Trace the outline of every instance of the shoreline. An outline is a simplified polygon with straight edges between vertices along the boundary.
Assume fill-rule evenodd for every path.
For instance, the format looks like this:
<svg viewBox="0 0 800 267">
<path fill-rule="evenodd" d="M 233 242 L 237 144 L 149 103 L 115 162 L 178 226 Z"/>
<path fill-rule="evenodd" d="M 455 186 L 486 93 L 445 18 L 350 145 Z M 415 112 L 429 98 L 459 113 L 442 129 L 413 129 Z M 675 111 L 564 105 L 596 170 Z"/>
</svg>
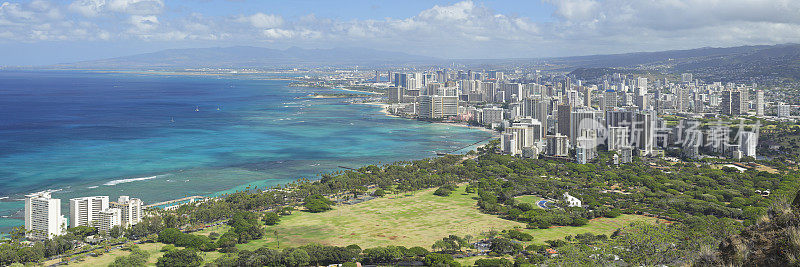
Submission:
<svg viewBox="0 0 800 267">
<path fill-rule="evenodd" d="M 66 188 L 88 188 L 93 190 L 98 187 L 110 186 L 120 184 L 127 184 L 130 182 L 134 182 L 161 175 L 165 175 L 162 171 L 157 173 L 148 173 L 145 175 L 135 175 L 128 177 L 116 177 L 106 180 L 86 182 L 86 183 L 81 182 L 74 184 L 67 185 Z M 379 108 L 382 114 L 374 114 L 378 116 L 383 115 L 388 117 L 405 118 L 389 113 L 388 108 L 390 105 L 386 103 L 374 102 L 365 102 L 363 103 L 350 103 L 353 104 L 363 104 L 373 106 Z M 251 183 L 241 183 L 225 189 L 212 192 L 208 194 L 202 194 L 207 197 L 215 198 L 250 184 Z M 19 211 L 12 211 L 8 217 L 0 218 L 4 220 L 3 226 L 19 226 L 23 222 L 14 214 L 19 214 Z M 18 204 L 25 201 L 18 198 L 11 197 L 0 200 L 0 202 L 8 202 Z M 467 125 L 454 123 L 440 123 L 438 124 L 472 128 L 481 128 L 479 127 L 472 127 Z M 165 196 L 165 200 L 179 199 L 183 194 L 179 193 L 173 195 Z M 137 196 L 137 192 L 126 190 L 125 194 Z M 476 150 L 475 146 L 481 146 L 486 144 L 471 145 L 470 150 Z M 406 158 L 417 158 L 410 153 Z M 338 170 L 338 168 L 334 168 L 327 171 L 332 172 Z M 313 180 L 317 180 L 321 177 L 309 177 Z M 152 201 L 157 202 L 162 199 Z M 62 196 L 62 201 L 65 199 Z"/>
</svg>

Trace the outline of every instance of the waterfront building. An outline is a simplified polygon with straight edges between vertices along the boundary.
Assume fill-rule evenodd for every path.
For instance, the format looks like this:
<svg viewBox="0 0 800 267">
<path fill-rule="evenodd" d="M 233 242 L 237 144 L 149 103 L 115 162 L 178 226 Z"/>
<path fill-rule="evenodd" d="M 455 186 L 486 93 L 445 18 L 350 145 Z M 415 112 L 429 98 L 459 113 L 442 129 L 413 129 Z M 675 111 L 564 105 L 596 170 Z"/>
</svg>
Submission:
<svg viewBox="0 0 800 267">
<path fill-rule="evenodd" d="M 502 108 L 496 107 L 493 107 L 489 108 L 485 108 L 481 109 L 481 123 L 485 125 L 490 125 L 493 123 L 497 123 L 502 122 L 504 118 L 503 117 L 504 111 Z"/>
<path fill-rule="evenodd" d="M 129 227 L 135 225 L 141 221 L 143 217 L 142 211 L 143 203 L 142 199 L 135 198 L 131 198 L 128 196 L 120 196 L 117 202 L 110 202 L 110 207 L 119 209 L 121 213 L 121 224 L 125 227 Z"/>
<path fill-rule="evenodd" d="M 113 227 L 117 226 L 121 226 L 121 210 L 117 208 L 110 208 L 99 212 L 95 227 L 99 230 L 97 231 L 108 233 Z"/>
<path fill-rule="evenodd" d="M 94 227 L 96 222 L 99 218 L 100 212 L 109 208 L 109 196 L 93 196 L 89 197 L 74 198 L 70 199 L 70 227 L 85 226 Z"/>
<path fill-rule="evenodd" d="M 387 90 L 387 95 L 389 103 L 400 103 L 404 101 L 404 88 L 402 87 L 388 87 Z"/>
<path fill-rule="evenodd" d="M 32 194 L 26 195 L 25 204 L 25 221 L 26 237 L 30 239 L 47 239 L 64 234 L 67 227 L 67 219 L 61 215 L 61 200 L 51 198 L 50 192 L 40 192 Z"/>
<path fill-rule="evenodd" d="M 458 97 L 456 96 L 423 95 L 418 98 L 419 104 L 419 117 L 422 118 L 438 119 L 458 115 Z"/>
</svg>

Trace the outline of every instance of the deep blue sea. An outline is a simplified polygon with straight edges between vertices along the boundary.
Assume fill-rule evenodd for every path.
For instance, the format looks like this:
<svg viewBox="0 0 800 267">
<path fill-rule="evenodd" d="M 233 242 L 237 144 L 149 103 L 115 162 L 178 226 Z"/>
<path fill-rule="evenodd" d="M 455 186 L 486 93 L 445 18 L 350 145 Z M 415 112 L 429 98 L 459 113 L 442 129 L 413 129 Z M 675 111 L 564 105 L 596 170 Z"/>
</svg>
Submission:
<svg viewBox="0 0 800 267">
<path fill-rule="evenodd" d="M 23 194 L 44 190 L 59 190 L 52 195 L 62 200 L 63 213 L 67 215 L 69 198 L 96 195 L 107 195 L 115 200 L 120 194 L 141 198 L 147 203 L 179 198 L 188 195 L 209 195 L 255 186 L 282 184 L 304 177 L 314 179 L 321 173 L 339 170 L 339 165 L 351 167 L 436 156 L 433 151 L 452 149 L 487 138 L 492 135 L 482 130 L 389 117 L 382 114 L 377 106 L 349 104 L 340 99 L 297 99 L 313 92 L 332 92 L 332 89 L 288 87 L 289 82 L 253 75 L 202 76 L 61 71 L 0 71 L 0 231 L 7 232 L 11 226 L 22 225 Z"/>
</svg>

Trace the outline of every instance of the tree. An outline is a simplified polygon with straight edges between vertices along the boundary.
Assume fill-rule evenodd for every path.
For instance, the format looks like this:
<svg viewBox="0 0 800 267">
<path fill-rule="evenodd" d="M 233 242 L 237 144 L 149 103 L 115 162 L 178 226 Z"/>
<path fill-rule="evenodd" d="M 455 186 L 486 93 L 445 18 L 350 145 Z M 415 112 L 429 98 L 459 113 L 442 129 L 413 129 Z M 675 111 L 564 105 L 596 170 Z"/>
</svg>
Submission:
<svg viewBox="0 0 800 267">
<path fill-rule="evenodd" d="M 517 252 L 522 250 L 522 245 L 518 243 L 514 243 L 513 241 L 507 239 L 501 238 L 496 238 L 491 241 L 490 250 L 496 253 L 501 254 L 513 254 Z"/>
<path fill-rule="evenodd" d="M 67 231 L 75 236 L 80 238 L 83 239 L 87 237 L 92 235 L 96 235 L 99 231 L 97 229 L 93 227 L 83 226 L 76 226 L 78 227 L 69 228 Z"/>
<path fill-rule="evenodd" d="M 427 267 L 428 266 L 459 266 L 461 265 L 456 262 L 455 262 L 452 255 L 448 254 L 430 253 L 425 256 L 424 261 Z"/>
<path fill-rule="evenodd" d="M 285 257 L 285 261 L 287 266 L 307 266 L 309 263 L 310 258 L 308 254 L 305 250 L 298 248 L 299 249 L 294 249 Z"/>
<path fill-rule="evenodd" d="M 450 189 L 442 187 L 439 187 L 433 194 L 435 195 L 444 197 L 449 196 L 452 192 Z"/>
<path fill-rule="evenodd" d="M 264 214 L 263 220 L 266 225 L 271 225 L 269 226 L 275 225 L 280 221 L 280 217 L 277 213 L 273 212 L 268 212 Z"/>
<path fill-rule="evenodd" d="M 480 267 L 511 267 L 515 265 L 512 262 L 507 259 L 501 258 L 497 259 L 480 259 L 475 262 L 474 265 Z"/>
<path fill-rule="evenodd" d="M 279 214 L 282 215 L 291 215 L 294 210 L 294 207 L 288 206 L 280 209 Z"/>
<path fill-rule="evenodd" d="M 158 259 L 156 266 L 161 267 L 171 267 L 176 266 L 187 267 L 202 266 L 203 260 L 198 254 L 196 250 L 192 249 L 184 249 L 182 250 L 174 250 L 166 252 L 163 256 Z"/>
<path fill-rule="evenodd" d="M 316 213 L 331 210 L 331 205 L 334 203 L 321 195 L 313 195 L 308 197 L 304 201 L 304 207 L 310 212 Z"/>
<path fill-rule="evenodd" d="M 385 192 L 382 188 L 378 188 L 378 189 L 374 191 L 372 195 L 375 197 L 381 197 L 385 196 Z"/>
<path fill-rule="evenodd" d="M 148 258 L 150 257 L 149 253 L 138 248 L 138 247 L 134 246 L 131 250 L 131 254 L 126 256 L 122 256 L 115 258 L 115 261 L 108 266 L 110 267 L 133 267 L 146 266 Z"/>
<path fill-rule="evenodd" d="M 124 227 L 118 225 L 113 227 L 109 230 L 108 235 L 113 238 L 118 238 L 122 236 L 124 231 Z"/>
</svg>

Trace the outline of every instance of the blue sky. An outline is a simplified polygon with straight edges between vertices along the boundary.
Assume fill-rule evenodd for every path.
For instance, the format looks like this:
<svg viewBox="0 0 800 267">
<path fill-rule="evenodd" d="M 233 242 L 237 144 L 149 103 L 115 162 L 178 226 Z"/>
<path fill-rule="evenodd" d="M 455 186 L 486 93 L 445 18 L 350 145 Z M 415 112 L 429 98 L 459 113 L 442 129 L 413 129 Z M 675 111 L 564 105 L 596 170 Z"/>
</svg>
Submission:
<svg viewBox="0 0 800 267">
<path fill-rule="evenodd" d="M 308 48 L 364 47 L 444 58 L 500 58 L 564 56 L 678 49 L 800 42 L 800 1 L 792 0 L 535 0 L 513 1 L 491 0 L 431 1 L 351 0 L 347 1 L 275 0 L 0 0 L 0 65 L 40 65 L 106 58 L 176 48 L 247 45 L 282 49 L 293 46 Z"/>
</svg>

